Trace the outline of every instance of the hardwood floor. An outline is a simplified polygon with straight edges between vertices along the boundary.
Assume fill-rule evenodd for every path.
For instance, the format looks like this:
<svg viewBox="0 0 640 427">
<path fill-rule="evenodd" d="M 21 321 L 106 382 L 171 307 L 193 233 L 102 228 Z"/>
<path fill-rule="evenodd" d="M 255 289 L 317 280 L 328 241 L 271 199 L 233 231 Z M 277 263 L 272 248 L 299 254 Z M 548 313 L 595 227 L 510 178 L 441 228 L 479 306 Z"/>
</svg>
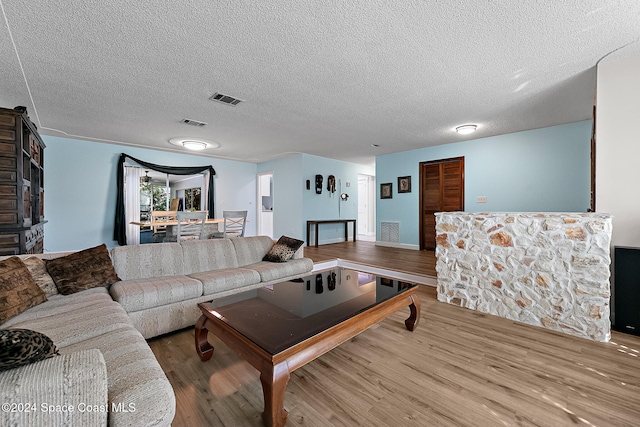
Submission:
<svg viewBox="0 0 640 427">
<path fill-rule="evenodd" d="M 399 312 L 312 362 L 293 372 L 285 396 L 285 408 L 289 411 L 288 426 L 436 426 L 640 426 L 640 337 L 613 332 L 611 343 L 597 343 L 438 302 L 433 288 L 422 285 L 419 291 L 422 307 L 419 327 L 413 332 L 406 331 L 403 323 L 409 312 Z M 213 336 L 209 337 L 216 350 L 211 360 L 202 363 L 195 352 L 193 328 L 151 340 L 150 345 L 176 391 L 177 409 L 174 426 L 261 426 L 262 391 L 258 372 Z M 429 254 L 402 254 L 396 249 L 367 254 L 366 242 L 357 242 L 352 249 L 348 243 L 305 249 L 305 254 L 315 260 L 327 260 L 327 249 L 341 258 L 357 261 L 382 257 L 385 263 L 410 269 L 410 256 L 429 258 Z"/>
<path fill-rule="evenodd" d="M 436 259 L 434 251 L 423 251 L 376 246 L 374 242 L 363 241 L 349 242 L 321 245 L 317 248 L 312 246 L 304 248 L 304 255 L 316 262 L 326 261 L 338 258 L 356 262 L 361 264 L 380 267 L 401 272 L 436 277 L 435 264 Z"/>
</svg>

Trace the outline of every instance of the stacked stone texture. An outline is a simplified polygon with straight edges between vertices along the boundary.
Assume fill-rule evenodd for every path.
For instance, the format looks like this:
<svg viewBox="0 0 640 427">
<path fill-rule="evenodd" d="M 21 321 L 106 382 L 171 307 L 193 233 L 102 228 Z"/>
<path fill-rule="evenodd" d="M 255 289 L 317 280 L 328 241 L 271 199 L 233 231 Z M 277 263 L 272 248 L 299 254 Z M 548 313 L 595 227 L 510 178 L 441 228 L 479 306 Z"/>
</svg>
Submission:
<svg viewBox="0 0 640 427">
<path fill-rule="evenodd" d="M 451 212 L 436 214 L 437 255 L 438 299 L 444 302 L 593 340 L 607 342 L 610 338 L 610 248 L 612 224 L 610 215 L 593 213 L 476 213 Z"/>
</svg>

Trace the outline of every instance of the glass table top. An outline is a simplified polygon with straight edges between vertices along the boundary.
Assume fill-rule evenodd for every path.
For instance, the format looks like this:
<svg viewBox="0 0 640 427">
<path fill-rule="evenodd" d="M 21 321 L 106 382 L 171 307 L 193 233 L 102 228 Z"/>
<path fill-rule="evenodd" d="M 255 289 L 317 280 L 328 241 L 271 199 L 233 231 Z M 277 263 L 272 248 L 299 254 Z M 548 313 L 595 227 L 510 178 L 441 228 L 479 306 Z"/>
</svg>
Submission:
<svg viewBox="0 0 640 427">
<path fill-rule="evenodd" d="M 236 330 L 269 353 L 274 355 L 354 316 L 415 286 L 414 284 L 344 268 L 335 268 L 298 279 L 241 293 L 202 304 L 229 326 Z"/>
</svg>

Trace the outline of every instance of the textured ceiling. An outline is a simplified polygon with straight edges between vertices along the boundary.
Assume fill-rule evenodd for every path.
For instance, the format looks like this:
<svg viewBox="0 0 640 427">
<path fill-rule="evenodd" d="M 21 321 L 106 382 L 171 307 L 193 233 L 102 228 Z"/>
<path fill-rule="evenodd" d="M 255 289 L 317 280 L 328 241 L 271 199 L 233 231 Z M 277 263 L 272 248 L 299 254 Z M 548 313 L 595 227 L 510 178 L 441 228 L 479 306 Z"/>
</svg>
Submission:
<svg viewBox="0 0 640 427">
<path fill-rule="evenodd" d="M 640 54 L 640 0 L 598 1 L 572 0 L 524 1 L 496 0 L 402 1 L 290 1 L 278 0 L 261 2 L 193 0 L 162 2 L 146 0 L 64 0 L 55 2 L 0 0 L 3 14 L 0 24 L 0 107 L 25 106 L 43 134 L 176 150 L 167 140 L 176 137 L 193 137 L 218 142 L 221 148 L 203 151 L 203 155 L 254 162 L 273 159 L 286 153 L 300 152 L 371 165 L 376 155 L 590 119 L 595 87 L 595 66 L 599 60 Z M 245 101 L 233 108 L 207 99 L 217 91 Z M 480 124 L 475 135 L 463 137 L 452 132 L 455 126 L 470 122 Z M 179 123 L 184 117 L 204 122 L 208 125 L 198 128 Z"/>
</svg>

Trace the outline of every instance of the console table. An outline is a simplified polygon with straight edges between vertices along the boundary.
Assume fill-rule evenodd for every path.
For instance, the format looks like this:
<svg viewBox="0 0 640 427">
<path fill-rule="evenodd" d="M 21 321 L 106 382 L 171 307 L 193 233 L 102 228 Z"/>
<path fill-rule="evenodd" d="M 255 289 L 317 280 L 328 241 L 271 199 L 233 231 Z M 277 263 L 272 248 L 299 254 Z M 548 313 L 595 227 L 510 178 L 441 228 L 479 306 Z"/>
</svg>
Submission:
<svg viewBox="0 0 640 427">
<path fill-rule="evenodd" d="M 356 219 L 336 219 L 332 220 L 307 220 L 307 246 L 311 246 L 311 239 L 310 234 L 311 226 L 314 225 L 315 227 L 315 247 L 318 247 L 318 226 L 321 224 L 329 224 L 333 223 L 340 224 L 344 224 L 345 241 L 348 241 L 348 224 L 353 222 L 353 241 L 356 241 L 357 228 L 356 227 Z"/>
</svg>

